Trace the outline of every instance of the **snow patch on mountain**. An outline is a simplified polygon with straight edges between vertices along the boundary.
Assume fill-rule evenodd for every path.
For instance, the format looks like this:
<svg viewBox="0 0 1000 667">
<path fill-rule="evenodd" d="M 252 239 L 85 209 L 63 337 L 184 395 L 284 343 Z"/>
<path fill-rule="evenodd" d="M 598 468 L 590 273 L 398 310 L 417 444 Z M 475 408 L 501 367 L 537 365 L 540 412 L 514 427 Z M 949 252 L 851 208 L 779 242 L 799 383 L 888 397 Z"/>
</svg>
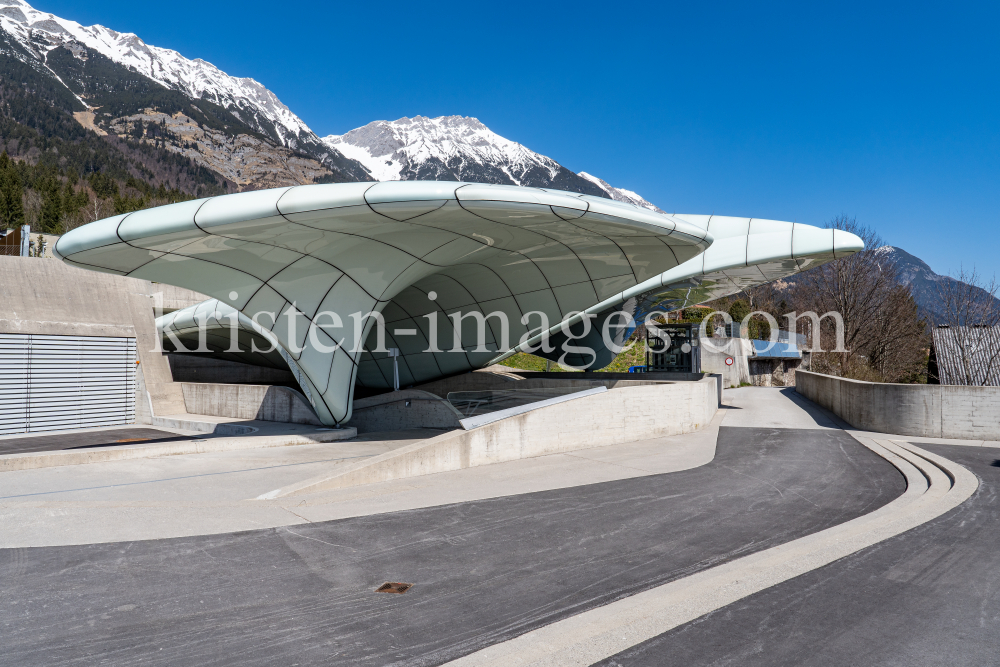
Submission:
<svg viewBox="0 0 1000 667">
<path fill-rule="evenodd" d="M 363 164 L 377 180 L 449 179 L 565 189 L 608 197 L 615 200 L 662 213 L 660 209 L 632 191 L 613 187 L 604 181 L 586 173 L 574 174 L 555 161 L 493 132 L 475 117 L 445 116 L 434 118 L 417 116 L 393 121 L 376 121 L 341 135 L 330 135 L 322 139 L 324 144 Z"/>
<path fill-rule="evenodd" d="M 659 213 L 664 213 L 666 212 L 648 201 L 633 191 L 621 188 L 617 188 L 612 186 L 603 180 L 586 172 L 579 172 L 579 176 L 595 184 L 607 193 L 613 200 L 643 208 Z"/>
<path fill-rule="evenodd" d="M 445 116 L 434 118 L 418 116 L 392 121 L 376 121 L 341 135 L 330 135 L 322 139 L 325 144 L 362 163 L 377 180 L 406 180 L 423 165 L 433 161 L 447 166 L 454 171 L 461 172 L 465 166 L 490 165 L 504 171 L 515 185 L 523 185 L 523 175 L 539 168 L 549 173 L 549 178 L 555 178 L 561 167 L 557 162 L 493 132 L 476 118 L 457 116 Z"/>
<path fill-rule="evenodd" d="M 180 91 L 193 98 L 206 99 L 228 109 L 249 125 L 269 134 L 271 129 L 261 122 L 261 117 L 267 120 L 284 145 L 295 148 L 304 140 L 316 139 L 310 128 L 269 90 L 254 79 L 233 77 L 202 59 L 189 60 L 172 50 L 149 45 L 132 33 L 121 33 L 100 25 L 87 26 L 36 10 L 23 0 L 0 0 L 0 26 L 43 63 L 47 52 L 60 46 L 77 42 L 172 89 Z"/>
</svg>

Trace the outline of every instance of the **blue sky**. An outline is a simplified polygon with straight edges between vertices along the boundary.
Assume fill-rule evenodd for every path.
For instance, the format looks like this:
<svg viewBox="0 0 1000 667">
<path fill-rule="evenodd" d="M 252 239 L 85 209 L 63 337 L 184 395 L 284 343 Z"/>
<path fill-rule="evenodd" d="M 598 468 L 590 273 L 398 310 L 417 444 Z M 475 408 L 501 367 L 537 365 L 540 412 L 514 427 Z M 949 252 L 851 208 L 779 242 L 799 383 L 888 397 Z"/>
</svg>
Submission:
<svg viewBox="0 0 1000 667">
<path fill-rule="evenodd" d="M 921 257 L 942 274 L 973 265 L 988 275 L 1000 272 L 1000 148 L 998 120 L 999 15 L 996 5 L 961 3 L 554 3 L 274 2 L 138 3 L 131 1 L 34 0 L 34 7 L 70 19 L 136 33 L 149 43 L 208 60 L 230 74 L 259 79 L 319 134 L 340 133 L 377 119 L 458 114 L 477 117 L 496 132 L 551 157 L 574 171 L 587 171 L 640 194 L 668 211 L 761 217 L 821 224 L 842 212 L 876 228 L 888 242 Z"/>
</svg>

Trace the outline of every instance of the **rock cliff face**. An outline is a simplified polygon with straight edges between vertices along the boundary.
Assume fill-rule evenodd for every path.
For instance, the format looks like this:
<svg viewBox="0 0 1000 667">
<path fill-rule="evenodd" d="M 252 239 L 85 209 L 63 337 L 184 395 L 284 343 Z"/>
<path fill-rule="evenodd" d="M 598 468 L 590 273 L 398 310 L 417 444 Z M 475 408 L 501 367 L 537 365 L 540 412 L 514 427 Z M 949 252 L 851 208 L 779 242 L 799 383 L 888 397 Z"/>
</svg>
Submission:
<svg viewBox="0 0 1000 667">
<path fill-rule="evenodd" d="M 112 119 L 106 122 L 107 131 L 124 139 L 132 137 L 142 143 L 161 146 L 188 158 L 220 174 L 241 189 L 258 189 L 298 184 L 308 184 L 330 176 L 332 172 L 316 159 L 309 158 L 250 134 L 230 134 L 201 126 L 193 119 L 180 112 L 170 115 L 147 108 L 144 112 Z"/>
</svg>

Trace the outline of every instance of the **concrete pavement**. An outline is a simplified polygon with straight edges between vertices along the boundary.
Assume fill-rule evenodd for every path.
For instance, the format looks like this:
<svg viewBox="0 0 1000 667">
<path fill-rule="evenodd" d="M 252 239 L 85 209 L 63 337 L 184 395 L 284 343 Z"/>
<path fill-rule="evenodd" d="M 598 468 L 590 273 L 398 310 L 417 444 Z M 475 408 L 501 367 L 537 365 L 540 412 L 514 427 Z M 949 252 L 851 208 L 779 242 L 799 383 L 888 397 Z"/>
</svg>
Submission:
<svg viewBox="0 0 1000 667">
<path fill-rule="evenodd" d="M 804 407 L 808 402 L 795 395 L 734 390 L 730 402 L 707 427 L 694 433 L 575 451 L 462 470 L 281 499 L 268 499 L 274 490 L 323 473 L 341 465 L 388 452 L 441 433 L 432 429 L 368 434 L 347 442 L 252 450 L 173 455 L 134 461 L 112 461 L 31 471 L 0 472 L 0 547 L 45 546 L 186 536 L 299 524 L 476 500 L 684 470 L 706 464 L 714 457 L 718 428 L 723 422 L 735 426 L 806 428 L 836 428 L 826 417 Z M 201 439 L 205 435 L 176 429 L 172 431 Z M 88 435 L 77 431 L 68 442 L 75 443 Z M 103 435 L 116 440 L 117 429 L 107 429 Z M 258 423 L 263 429 L 280 428 L 284 425 Z"/>
<path fill-rule="evenodd" d="M 717 565 L 828 528 L 875 510 L 902 494 L 904 479 L 892 465 L 776 390 L 738 390 L 724 416 L 713 462 L 678 472 L 649 475 L 640 453 L 587 451 L 581 465 L 628 476 L 590 484 L 587 475 L 556 479 L 551 473 L 569 459 L 548 460 L 548 483 L 566 486 L 516 495 L 502 495 L 544 480 L 545 461 L 534 459 L 422 477 L 440 487 L 494 485 L 492 498 L 433 505 L 443 497 L 389 482 L 367 498 L 318 496 L 301 499 L 303 512 L 326 512 L 340 504 L 385 504 L 388 496 L 408 493 L 433 506 L 247 532 L 166 539 L 0 551 L 0 578 L 8 583 L 0 616 L 7 642 L 0 663 L 27 665 L 106 659 L 109 663 L 288 664 L 436 664 Z M 383 581 L 406 581 L 415 586 L 403 596 L 373 593 Z"/>
<path fill-rule="evenodd" d="M 427 433 L 419 431 L 373 434 L 345 442 L 301 444 L 293 446 L 175 455 L 100 463 L 0 472 L 0 548 L 162 538 L 172 536 L 236 531 L 307 522 L 303 518 L 283 507 L 251 500 L 280 482 L 297 480 L 345 461 L 377 455 L 423 438 Z"/>
<path fill-rule="evenodd" d="M 158 428 L 112 427 L 27 436 L 19 435 L 0 438 L 0 473 L 46 468 L 94 464 L 190 454 L 214 453 L 341 441 L 357 437 L 356 428 L 333 429 L 309 425 L 197 415 L 183 415 L 181 419 L 157 418 Z M 143 437 L 119 437 L 123 430 Z M 175 434 L 185 437 L 158 437 L 156 433 Z"/>
<path fill-rule="evenodd" d="M 499 464 L 286 498 L 273 498 L 274 490 L 360 460 L 376 456 L 422 441 L 442 432 L 433 428 L 370 434 L 345 442 L 251 450 L 163 456 L 141 461 L 114 461 L 33 471 L 0 472 L 0 519 L 5 522 L 0 534 L 0 547 L 41 546 L 162 538 L 236 531 L 321 521 L 483 499 L 689 469 L 712 461 L 719 426 L 726 412 L 722 410 L 708 427 L 694 433 L 537 457 Z M 266 434 L 267 422 L 239 422 L 258 424 Z"/>
<path fill-rule="evenodd" d="M 121 426 L 58 432 L 54 434 L 42 434 L 27 436 L 0 436 L 0 455 L 18 454 L 98 447 L 113 446 L 124 443 L 133 444 L 138 443 L 180 441 L 202 436 L 193 432 L 182 432 L 138 426 Z"/>
</svg>

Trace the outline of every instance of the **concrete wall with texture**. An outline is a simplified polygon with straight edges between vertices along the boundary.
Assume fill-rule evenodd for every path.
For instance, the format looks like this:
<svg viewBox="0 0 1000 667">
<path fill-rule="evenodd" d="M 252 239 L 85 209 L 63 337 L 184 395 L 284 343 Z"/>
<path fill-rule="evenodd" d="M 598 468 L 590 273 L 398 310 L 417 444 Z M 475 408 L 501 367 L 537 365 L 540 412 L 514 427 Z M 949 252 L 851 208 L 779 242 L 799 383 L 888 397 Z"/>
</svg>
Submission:
<svg viewBox="0 0 1000 667">
<path fill-rule="evenodd" d="M 842 378 L 799 370 L 796 374 L 796 391 L 835 414 L 855 428 L 878 432 L 912 436 L 980 440 L 1000 440 L 1000 387 L 872 383 Z"/>
</svg>

